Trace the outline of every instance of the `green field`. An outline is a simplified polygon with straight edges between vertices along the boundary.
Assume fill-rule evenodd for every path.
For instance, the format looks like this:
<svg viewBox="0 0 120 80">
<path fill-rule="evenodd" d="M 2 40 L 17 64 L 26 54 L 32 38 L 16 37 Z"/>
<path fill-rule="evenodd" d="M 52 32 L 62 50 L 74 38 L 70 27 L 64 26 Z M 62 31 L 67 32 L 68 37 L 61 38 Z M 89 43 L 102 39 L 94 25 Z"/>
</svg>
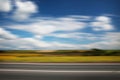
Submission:
<svg viewBox="0 0 120 80">
<path fill-rule="evenodd" d="M 0 51 L 0 62 L 120 62 L 120 54 L 119 56 L 120 50 L 103 50 L 105 51 L 101 50 L 65 50 L 49 51 L 45 51 L 29 50 L 24 50 L 26 51 L 20 50 L 14 50 L 10 51 Z"/>
</svg>

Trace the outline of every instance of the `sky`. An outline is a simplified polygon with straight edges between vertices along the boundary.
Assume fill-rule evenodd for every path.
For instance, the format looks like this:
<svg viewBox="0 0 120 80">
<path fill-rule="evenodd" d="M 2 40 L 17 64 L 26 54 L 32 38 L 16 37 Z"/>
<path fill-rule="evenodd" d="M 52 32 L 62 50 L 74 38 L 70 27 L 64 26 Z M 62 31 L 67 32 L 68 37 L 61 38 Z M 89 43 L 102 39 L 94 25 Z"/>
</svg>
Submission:
<svg viewBox="0 0 120 80">
<path fill-rule="evenodd" d="M 101 49 L 120 49 L 120 9 L 119 11 L 120 5 L 120 0 L 0 0 L 0 50 L 65 50 L 73 50 L 77 49 L 77 50 L 98 48 Z"/>
</svg>

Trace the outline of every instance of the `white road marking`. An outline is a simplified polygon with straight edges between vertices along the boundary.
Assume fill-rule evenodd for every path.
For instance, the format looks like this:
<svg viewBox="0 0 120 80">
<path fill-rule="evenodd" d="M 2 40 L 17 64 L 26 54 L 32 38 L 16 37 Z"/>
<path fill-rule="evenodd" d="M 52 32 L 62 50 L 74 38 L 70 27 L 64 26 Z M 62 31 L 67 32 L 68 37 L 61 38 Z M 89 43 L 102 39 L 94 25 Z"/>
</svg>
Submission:
<svg viewBox="0 0 120 80">
<path fill-rule="evenodd" d="M 27 70 L 23 69 L 0 69 L 0 72 L 52 72 L 65 73 L 111 73 L 115 72 L 116 73 L 120 73 L 120 71 L 76 71 L 70 70 L 72 71 L 68 70 L 70 71 L 66 70 L 29 70 L 25 69 Z"/>
</svg>

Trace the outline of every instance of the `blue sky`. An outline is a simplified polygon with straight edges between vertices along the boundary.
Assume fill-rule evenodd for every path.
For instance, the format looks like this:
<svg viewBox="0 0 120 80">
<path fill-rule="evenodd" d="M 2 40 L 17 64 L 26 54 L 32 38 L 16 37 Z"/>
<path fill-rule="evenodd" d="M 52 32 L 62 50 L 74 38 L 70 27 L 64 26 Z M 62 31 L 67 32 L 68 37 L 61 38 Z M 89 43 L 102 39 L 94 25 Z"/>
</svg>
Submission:
<svg viewBox="0 0 120 80">
<path fill-rule="evenodd" d="M 119 39 L 120 33 L 120 13 L 119 9 L 120 5 L 119 6 L 120 1 L 118 0 L 0 0 L 0 49 L 8 49 L 12 50 L 16 49 L 20 50 L 24 49 L 26 50 L 33 49 L 38 49 L 42 50 L 45 49 L 49 50 L 54 49 L 52 50 L 61 49 L 90 49 L 94 48 L 107 49 L 120 49 L 120 37 Z"/>
</svg>

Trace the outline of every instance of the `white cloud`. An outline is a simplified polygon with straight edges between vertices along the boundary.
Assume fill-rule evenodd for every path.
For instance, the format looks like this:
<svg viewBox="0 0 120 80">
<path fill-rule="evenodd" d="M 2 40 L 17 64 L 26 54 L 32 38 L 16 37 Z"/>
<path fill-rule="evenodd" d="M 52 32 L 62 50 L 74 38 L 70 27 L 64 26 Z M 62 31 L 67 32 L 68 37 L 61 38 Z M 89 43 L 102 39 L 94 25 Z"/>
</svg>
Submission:
<svg viewBox="0 0 120 80">
<path fill-rule="evenodd" d="M 79 32 L 69 32 L 67 33 L 56 33 L 50 34 L 47 36 L 51 36 L 59 38 L 68 38 L 78 40 L 82 41 L 81 40 L 83 41 L 86 40 L 93 40 L 91 41 L 99 39 L 97 38 L 101 36 L 98 35 L 95 35 L 91 33 Z"/>
<path fill-rule="evenodd" d="M 97 16 L 95 20 L 99 22 L 108 23 L 112 22 L 110 21 L 112 20 L 108 17 L 104 16 L 99 16 L 98 18 Z"/>
<path fill-rule="evenodd" d="M 4 46 L 4 48 L 12 49 L 32 49 L 39 48 L 39 49 L 43 47 L 47 47 L 50 45 L 44 42 L 45 41 L 40 41 L 36 39 L 30 38 L 15 38 L 17 39 L 7 40 L 1 40 L 0 42 L 1 46 Z M 9 48 L 8 47 L 9 45 Z"/>
<path fill-rule="evenodd" d="M 11 2 L 10 0 L 0 0 L 0 11 L 4 12 L 8 12 L 11 11 L 12 7 Z"/>
<path fill-rule="evenodd" d="M 101 40 L 99 41 L 88 44 L 84 45 L 84 47 L 89 48 L 87 49 L 94 48 L 107 49 L 120 49 L 120 39 L 119 35 L 120 37 L 120 32 L 106 32 L 108 33 L 101 34 L 101 36 L 97 38 Z"/>
<path fill-rule="evenodd" d="M 86 24 L 87 23 L 82 22 L 72 21 L 61 21 L 60 24 L 56 24 L 58 25 L 58 29 L 67 31 L 71 31 L 79 29 L 81 29 L 85 28 Z"/>
<path fill-rule="evenodd" d="M 92 24 L 93 30 L 98 31 L 106 31 L 113 30 L 114 29 L 113 25 L 109 24 L 105 24 L 101 22 L 92 22 Z"/>
<path fill-rule="evenodd" d="M 94 48 L 105 49 L 120 49 L 120 43 L 118 41 L 110 42 L 112 41 L 107 42 L 109 41 L 100 41 L 102 42 L 97 42 L 85 45 L 84 46 L 85 48 L 90 49 Z"/>
<path fill-rule="evenodd" d="M 87 44 L 83 44 L 77 43 L 79 44 L 64 43 L 58 42 L 56 41 L 52 42 L 48 42 L 33 38 L 21 38 L 9 39 L 11 40 L 7 39 L 3 40 L 4 39 L 0 39 L 0 48 L 7 49 L 90 49 L 94 48 L 107 49 L 119 49 L 120 47 L 120 42 L 119 44 L 120 37 L 118 41 L 118 39 L 114 39 L 113 41 L 113 37 L 110 37 L 106 39 L 106 37 L 114 34 L 120 34 L 120 33 L 107 33 L 103 36 L 99 38 L 102 38 L 103 40 L 95 42 L 94 42 Z M 116 36 L 116 37 L 117 38 L 119 35 Z"/>
<path fill-rule="evenodd" d="M 37 11 L 37 6 L 34 2 L 27 0 L 24 1 L 20 0 L 12 0 L 14 1 L 10 0 L 0 0 L 0 11 L 3 12 L 11 12 L 9 11 L 13 10 L 13 6 L 16 6 L 16 8 L 13 13 L 11 18 L 15 19 L 16 20 L 21 21 L 29 18 L 32 14 L 37 13 L 38 9 Z M 14 5 L 11 4 L 14 3 Z"/>
<path fill-rule="evenodd" d="M 63 18 L 63 20 L 59 18 L 58 18 L 54 20 L 39 20 L 35 22 L 29 24 L 23 25 L 14 25 L 7 27 L 10 28 L 15 29 L 22 30 L 26 31 L 31 32 L 38 36 L 39 34 L 39 36 L 43 35 L 47 35 L 54 32 L 59 31 L 73 31 L 82 29 L 86 27 L 87 23 L 73 20 L 64 20 Z"/>
<path fill-rule="evenodd" d="M 7 49 L 59 49 L 70 48 L 74 48 L 75 46 L 76 45 L 61 43 L 57 42 L 53 42 L 49 43 L 44 41 L 33 38 L 15 38 L 17 39 L 7 40 L 2 40 L 1 38 L 0 42 L 1 46 L 0 44 L 0 48 Z"/>
<path fill-rule="evenodd" d="M 110 18 L 106 16 L 98 16 L 100 17 L 96 17 L 95 22 L 91 22 L 90 24 L 93 28 L 93 30 L 98 31 L 105 31 L 114 30 L 114 27 L 111 22 L 112 22 Z"/>
<path fill-rule="evenodd" d="M 63 17 L 59 19 L 61 20 L 65 20 L 72 21 L 70 20 L 82 21 L 88 21 L 93 17 L 89 16 L 77 15 L 68 15 L 70 16 L 66 16 L 66 18 L 64 17 L 63 19 Z"/>
<path fill-rule="evenodd" d="M 13 39 L 17 38 L 17 36 L 6 30 L 2 28 L 0 28 L 0 38 L 5 39 Z"/>
<path fill-rule="evenodd" d="M 93 17 L 90 16 L 78 15 L 71 15 L 67 17 L 71 18 L 75 18 L 76 20 L 85 21 L 87 20 L 88 21 Z"/>
<path fill-rule="evenodd" d="M 82 39 L 83 40 L 88 41 L 92 40 L 94 41 L 87 44 L 80 44 L 82 43 L 75 44 L 71 44 L 72 48 L 67 48 L 70 49 L 90 49 L 94 48 L 107 49 L 120 49 L 120 36 L 119 38 L 120 34 L 119 32 L 108 32 L 103 34 L 98 34 L 84 33 L 74 33 L 64 34 L 60 34 L 52 35 L 52 36 L 64 38 L 69 38 L 76 39 L 77 37 L 77 41 Z"/>
<path fill-rule="evenodd" d="M 37 23 L 32 23 L 34 24 L 22 25 L 16 25 L 9 27 L 9 28 L 21 30 L 31 32 L 37 35 L 38 36 L 39 35 L 43 35 L 51 33 L 55 31 L 56 31 L 56 27 L 50 25 Z"/>
<path fill-rule="evenodd" d="M 29 18 L 32 14 L 37 12 L 37 8 L 36 4 L 31 1 L 24 1 L 24 2 L 21 0 L 15 0 L 15 4 L 17 8 L 15 12 L 14 13 L 13 17 L 15 18 L 13 19 L 20 20 L 24 20 Z"/>
<path fill-rule="evenodd" d="M 44 37 L 40 35 L 35 35 L 34 38 L 38 39 L 42 39 Z"/>
<path fill-rule="evenodd" d="M 103 39 L 109 41 L 113 42 L 116 41 L 120 41 L 120 32 L 107 32 L 104 36 L 103 34 Z"/>
<path fill-rule="evenodd" d="M 98 31 L 107 31 L 114 30 L 114 27 L 111 22 L 112 22 L 110 18 L 109 17 L 101 16 L 95 18 L 95 21 L 91 22 L 79 21 L 78 18 L 79 18 L 80 20 L 80 16 L 74 16 L 76 17 L 72 16 L 74 17 L 70 16 L 72 17 L 68 16 L 70 17 L 65 17 L 46 19 L 42 19 L 38 18 L 40 19 L 37 18 L 34 22 L 33 20 L 31 23 L 24 25 L 14 25 L 10 27 L 10 28 L 23 30 L 34 33 L 34 34 L 42 36 L 41 35 L 49 34 L 57 31 L 73 31 L 77 30 L 84 29 L 90 25 L 93 30 Z M 89 18 L 87 18 L 89 16 L 86 16 L 86 20 L 87 21 L 91 19 Z M 85 17 L 85 16 L 81 16 L 81 17 Z"/>
<path fill-rule="evenodd" d="M 94 48 L 111 49 L 115 49 L 119 48 L 120 44 L 119 45 L 120 37 L 119 39 L 120 33 L 118 32 L 107 32 L 115 28 L 111 25 L 112 20 L 108 17 L 100 16 L 95 18 L 95 21 L 91 21 L 90 23 L 92 27 L 90 27 L 94 30 L 104 31 L 108 31 L 101 34 L 97 34 L 82 32 L 82 29 L 86 29 L 88 26 L 89 22 L 85 22 L 90 20 L 91 19 L 86 16 L 82 17 L 87 20 L 84 21 L 80 20 L 80 16 L 66 16 L 68 17 L 50 18 L 38 18 L 32 21 L 31 22 L 31 23 L 22 24 L 18 24 L 10 25 L 6 27 L 5 28 L 16 30 L 20 30 L 32 33 L 34 37 L 30 37 L 20 38 L 17 36 L 8 31 L 7 31 L 3 28 L 0 28 L 0 36 L 2 36 L 0 39 L 0 48 L 13 49 L 89 49 Z M 70 41 L 64 43 L 60 41 L 43 41 L 45 36 L 46 37 L 47 37 L 50 36 L 58 38 L 68 38 L 78 42 L 78 44 L 74 44 L 69 42 Z M 81 29 L 81 33 L 80 31 Z"/>
</svg>

